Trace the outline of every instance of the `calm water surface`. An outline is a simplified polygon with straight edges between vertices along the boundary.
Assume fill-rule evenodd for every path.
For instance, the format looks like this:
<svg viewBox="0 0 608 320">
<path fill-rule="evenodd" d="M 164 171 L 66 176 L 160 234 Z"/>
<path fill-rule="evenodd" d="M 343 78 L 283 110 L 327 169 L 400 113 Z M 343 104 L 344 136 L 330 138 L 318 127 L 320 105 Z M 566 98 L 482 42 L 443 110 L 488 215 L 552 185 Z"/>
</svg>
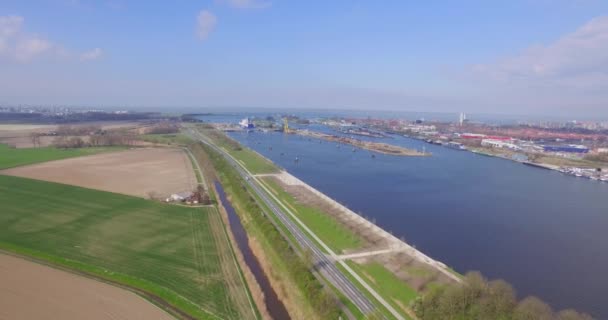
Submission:
<svg viewBox="0 0 608 320">
<path fill-rule="evenodd" d="M 375 218 L 378 224 L 414 245 L 422 251 L 461 272 L 480 269 L 488 278 L 502 278 L 514 285 L 520 297 L 536 294 L 557 309 L 574 308 L 590 313 L 600 319 L 608 319 L 608 221 L 608 184 L 563 175 L 557 172 L 534 168 L 510 161 L 445 148 L 398 136 L 384 141 L 421 150 L 423 146 L 434 155 L 428 158 L 400 157 L 378 154 L 372 159 L 370 151 L 358 150 L 352 153 L 352 147 L 343 146 L 339 148 L 333 143 L 278 133 L 231 133 L 237 140 L 261 153 L 299 178 L 363 215 Z M 301 160 L 294 162 L 295 156 Z"/>
</svg>

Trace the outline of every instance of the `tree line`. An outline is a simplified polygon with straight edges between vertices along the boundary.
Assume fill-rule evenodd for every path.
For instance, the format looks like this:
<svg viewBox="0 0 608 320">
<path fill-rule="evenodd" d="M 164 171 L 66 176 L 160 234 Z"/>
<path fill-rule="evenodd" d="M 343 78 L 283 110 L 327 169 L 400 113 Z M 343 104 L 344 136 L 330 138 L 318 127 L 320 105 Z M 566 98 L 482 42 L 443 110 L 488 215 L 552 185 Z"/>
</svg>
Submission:
<svg viewBox="0 0 608 320">
<path fill-rule="evenodd" d="M 476 271 L 465 274 L 464 283 L 437 287 L 430 289 L 413 303 L 413 309 L 420 320 L 592 320 L 591 316 L 572 310 L 564 310 L 555 313 L 551 307 L 536 297 L 529 297 L 517 302 L 515 290 L 508 283 L 502 280 L 489 281 Z"/>
</svg>

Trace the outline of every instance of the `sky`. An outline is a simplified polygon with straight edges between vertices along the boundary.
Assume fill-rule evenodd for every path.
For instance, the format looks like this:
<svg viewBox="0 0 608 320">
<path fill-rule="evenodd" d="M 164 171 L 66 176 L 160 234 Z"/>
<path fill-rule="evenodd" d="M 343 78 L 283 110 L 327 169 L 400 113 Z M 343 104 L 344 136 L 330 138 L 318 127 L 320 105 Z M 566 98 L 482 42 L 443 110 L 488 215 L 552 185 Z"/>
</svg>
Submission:
<svg viewBox="0 0 608 320">
<path fill-rule="evenodd" d="M 185 107 L 218 108 L 241 107 L 387 110 L 585 116 L 608 117 L 608 0 L 403 1 L 342 0 L 322 1 L 252 0 L 166 1 L 89 0 L 0 0 L 0 104 L 61 105 L 104 107 Z"/>
</svg>

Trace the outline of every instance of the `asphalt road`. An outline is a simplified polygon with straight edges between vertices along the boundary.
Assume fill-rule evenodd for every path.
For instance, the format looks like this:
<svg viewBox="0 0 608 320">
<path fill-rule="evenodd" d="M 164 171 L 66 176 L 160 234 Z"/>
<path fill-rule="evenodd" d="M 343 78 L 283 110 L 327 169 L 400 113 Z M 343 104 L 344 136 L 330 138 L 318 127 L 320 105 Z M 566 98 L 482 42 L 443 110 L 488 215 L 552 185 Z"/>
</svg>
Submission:
<svg viewBox="0 0 608 320">
<path fill-rule="evenodd" d="M 198 137 L 200 141 L 208 145 L 221 154 L 232 164 L 250 187 L 285 226 L 303 248 L 311 251 L 315 266 L 319 273 L 356 305 L 363 314 L 370 314 L 377 308 L 369 300 L 336 266 L 333 259 L 329 257 L 318 247 L 316 243 L 312 240 L 289 218 L 287 214 L 277 206 L 275 202 L 271 200 L 266 192 L 261 188 L 257 179 L 248 172 L 233 158 L 222 149 L 209 142 L 198 132 L 192 132 Z"/>
</svg>

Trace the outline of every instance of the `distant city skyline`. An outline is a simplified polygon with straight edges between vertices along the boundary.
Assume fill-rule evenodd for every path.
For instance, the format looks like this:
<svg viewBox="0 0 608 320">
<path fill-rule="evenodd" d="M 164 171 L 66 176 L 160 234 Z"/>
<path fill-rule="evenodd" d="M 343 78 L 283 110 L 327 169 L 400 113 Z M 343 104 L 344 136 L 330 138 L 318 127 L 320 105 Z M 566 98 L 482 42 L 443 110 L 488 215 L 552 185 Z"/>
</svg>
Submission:
<svg viewBox="0 0 608 320">
<path fill-rule="evenodd" d="M 356 1 L 309 2 L 244 0 L 186 1 L 165 4 L 141 1 L 44 0 L 28 2 L 9 0 L 0 3 L 0 104 L 60 105 L 112 107 L 194 108 L 255 108 L 387 110 L 481 114 L 545 115 L 581 119 L 608 117 L 608 2 L 597 0 L 516 0 L 503 3 L 467 0 L 451 4 L 435 1 L 417 3 Z"/>
</svg>

